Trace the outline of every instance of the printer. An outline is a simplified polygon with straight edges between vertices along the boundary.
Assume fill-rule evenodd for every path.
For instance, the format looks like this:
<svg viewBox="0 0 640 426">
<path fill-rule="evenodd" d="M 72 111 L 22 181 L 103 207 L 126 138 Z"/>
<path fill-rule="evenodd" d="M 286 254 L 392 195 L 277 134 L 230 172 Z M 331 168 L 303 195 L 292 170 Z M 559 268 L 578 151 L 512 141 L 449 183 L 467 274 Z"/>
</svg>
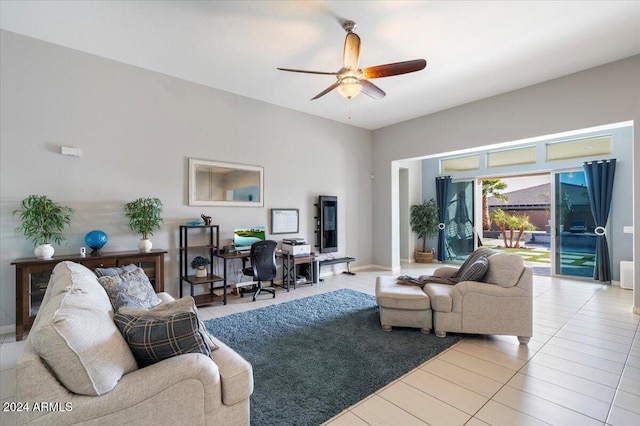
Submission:
<svg viewBox="0 0 640 426">
<path fill-rule="evenodd" d="M 304 257 L 310 255 L 310 246 L 305 239 L 301 238 L 292 238 L 288 239 L 282 239 L 282 250 L 286 252 L 290 255 L 296 257 Z"/>
</svg>

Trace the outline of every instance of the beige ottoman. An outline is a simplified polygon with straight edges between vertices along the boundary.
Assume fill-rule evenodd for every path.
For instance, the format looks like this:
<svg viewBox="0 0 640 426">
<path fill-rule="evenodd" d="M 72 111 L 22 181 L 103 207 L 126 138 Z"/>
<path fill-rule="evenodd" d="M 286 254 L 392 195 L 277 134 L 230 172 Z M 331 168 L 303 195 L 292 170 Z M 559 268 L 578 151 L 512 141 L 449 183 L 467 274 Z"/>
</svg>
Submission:
<svg viewBox="0 0 640 426">
<path fill-rule="evenodd" d="M 432 311 L 429 296 L 423 291 L 421 287 L 404 285 L 400 285 L 396 283 L 396 277 L 378 276 L 376 282 L 376 300 L 379 307 L 380 319 L 383 330 L 390 331 L 393 326 L 400 327 L 405 327 L 420 328 L 422 333 L 428 333 L 432 327 Z"/>
</svg>

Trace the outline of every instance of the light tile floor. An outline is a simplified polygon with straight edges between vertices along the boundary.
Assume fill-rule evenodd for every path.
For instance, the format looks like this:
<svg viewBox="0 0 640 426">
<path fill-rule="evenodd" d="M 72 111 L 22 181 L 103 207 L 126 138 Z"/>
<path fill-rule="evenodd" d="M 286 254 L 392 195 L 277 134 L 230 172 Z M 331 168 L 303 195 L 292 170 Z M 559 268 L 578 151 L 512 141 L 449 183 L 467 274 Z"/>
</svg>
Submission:
<svg viewBox="0 0 640 426">
<path fill-rule="evenodd" d="M 632 291 L 591 282 L 534 276 L 534 335 L 528 346 L 519 345 L 515 336 L 470 336 L 362 401 L 347 409 L 325 424 L 331 426 L 384 425 L 536 425 L 540 424 L 569 425 L 640 425 L 640 315 L 632 314 Z M 352 276 L 342 274 L 326 277 L 324 282 L 311 286 L 305 285 L 289 292 L 280 289 L 275 300 L 266 294 L 253 303 L 250 298 L 230 297 L 228 305 L 200 308 L 202 319 L 214 318 L 342 288 L 349 288 L 374 295 L 375 276 L 392 274 L 388 271 L 364 270 Z M 15 335 L 2 335 L 0 339 L 0 397 L 3 403 L 15 400 L 15 365 L 25 341 L 15 342 Z M 416 276 L 429 273 L 439 265 L 405 264 L 401 273 Z M 1 426 L 15 424 L 15 417 L 2 411 Z"/>
</svg>

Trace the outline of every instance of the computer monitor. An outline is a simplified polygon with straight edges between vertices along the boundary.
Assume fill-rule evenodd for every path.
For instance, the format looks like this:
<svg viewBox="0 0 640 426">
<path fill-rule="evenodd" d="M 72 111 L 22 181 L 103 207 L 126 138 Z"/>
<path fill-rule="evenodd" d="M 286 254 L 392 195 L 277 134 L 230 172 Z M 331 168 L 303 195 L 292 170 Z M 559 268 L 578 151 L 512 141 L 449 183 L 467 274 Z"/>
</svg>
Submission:
<svg viewBox="0 0 640 426">
<path fill-rule="evenodd" d="M 266 239 L 266 234 L 264 226 L 254 226 L 252 227 L 234 228 L 234 244 L 237 251 L 249 250 L 252 244 L 257 241 L 262 241 Z"/>
</svg>

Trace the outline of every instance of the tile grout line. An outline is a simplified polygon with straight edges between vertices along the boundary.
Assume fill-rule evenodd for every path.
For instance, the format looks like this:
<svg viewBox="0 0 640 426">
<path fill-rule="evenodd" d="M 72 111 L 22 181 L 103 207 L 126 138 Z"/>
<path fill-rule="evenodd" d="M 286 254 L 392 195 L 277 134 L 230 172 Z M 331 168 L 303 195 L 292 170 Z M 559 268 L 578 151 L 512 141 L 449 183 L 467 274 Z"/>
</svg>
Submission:
<svg viewBox="0 0 640 426">
<path fill-rule="evenodd" d="M 598 290 L 592 294 L 572 316 L 568 320 L 564 322 L 563 326 L 558 329 L 552 336 L 552 337 L 545 342 L 542 347 L 535 351 L 535 353 L 530 359 L 526 361 L 524 365 L 517 370 L 490 398 L 473 414 L 472 418 L 476 418 L 476 415 L 491 401 L 501 404 L 499 401 L 495 401 L 494 398 L 501 390 L 508 386 L 508 384 L 524 367 L 528 365 L 533 358 L 547 345 L 551 338 L 555 337 L 560 330 L 586 306 L 603 288 L 602 285 Z M 510 388 L 515 389 L 533 396 L 544 400 L 550 402 L 559 406 L 587 417 L 594 418 L 586 414 L 581 413 L 572 409 L 561 405 L 554 402 L 541 397 L 519 389 L 509 386 Z M 511 409 L 519 412 L 523 414 L 536 419 L 545 423 L 543 420 L 526 413 L 520 410 L 502 404 Z M 613 404 L 613 399 L 610 405 L 609 412 L 607 415 L 607 420 L 611 409 L 611 407 Z M 550 288 L 541 293 L 537 297 L 551 290 Z M 593 419 L 598 421 L 598 419 Z M 521 373 L 525 375 L 525 373 Z"/>
<path fill-rule="evenodd" d="M 508 380 L 500 386 L 500 388 L 494 392 L 492 396 L 488 398 L 486 402 L 473 414 L 472 414 L 470 418 L 465 424 L 475 418 L 478 420 L 482 420 L 475 416 L 491 401 L 500 404 L 508 408 L 545 423 L 544 421 L 532 415 L 508 406 L 494 400 L 494 397 L 503 389 L 507 386 L 510 388 L 523 392 L 551 403 L 570 411 L 574 412 L 580 415 L 591 418 L 597 421 L 601 421 L 584 413 L 582 413 L 571 408 L 558 404 L 553 401 L 547 399 L 523 390 L 518 389 L 508 385 L 508 383 L 528 365 L 530 361 L 536 354 L 540 353 L 541 349 L 545 347 L 552 338 L 556 336 L 559 331 L 570 321 L 584 309 L 584 307 L 598 295 L 603 289 L 602 284 L 597 291 L 593 292 L 583 304 L 578 308 L 574 311 L 570 318 L 565 321 L 563 321 L 563 325 L 559 328 L 556 331 L 538 350 L 535 350 L 535 354 L 530 358 L 526 360 L 524 364 L 516 370 L 514 372 Z M 434 359 L 438 358 L 442 355 L 450 350 L 454 350 L 456 346 L 457 346 L 469 340 L 471 340 L 467 338 L 465 338 L 445 350 L 430 360 L 428 360 L 425 364 Z M 505 368 L 509 370 L 509 368 L 494 363 L 470 354 L 466 354 L 482 361 L 489 362 L 500 367 Z M 448 405 L 448 403 L 434 396 L 430 395 L 432 397 Z M 463 411 L 456 407 L 450 406 L 453 408 L 463 412 L 463 413 L 468 414 L 467 412 Z M 550 288 L 543 292 L 538 295 L 539 296 L 551 290 Z M 612 406 L 613 400 L 609 405 L 609 410 L 610 412 Z M 554 384 L 543 379 L 539 379 L 547 383 Z M 478 393 L 470 389 L 464 388 L 470 391 L 477 394 Z M 569 390 L 567 391 L 575 392 L 567 388 L 562 388 Z M 444 379 L 454 384 L 456 384 L 446 379 Z M 576 392 L 581 395 L 588 396 L 580 393 Z M 445 359 L 441 361 L 447 362 Z M 606 403 L 605 400 L 601 402 Z M 499 352 L 498 350 L 493 352 Z M 609 414 L 607 414 L 607 420 Z M 492 349 L 484 348 L 490 350 Z M 579 376 L 574 376 L 579 378 Z M 590 379 L 582 378 L 588 380 Z M 506 354 L 504 355 L 511 356 Z M 521 358 L 515 357 L 519 359 Z M 527 374 L 521 373 L 525 375 Z M 397 407 L 401 409 L 403 408 Z"/>
<path fill-rule="evenodd" d="M 607 424 L 611 416 L 617 396 L 620 391 L 620 385 L 623 379 L 624 373 L 627 368 L 627 364 L 631 355 L 631 351 L 633 351 L 634 346 L 634 342 L 638 340 L 638 333 L 640 333 L 640 320 L 636 327 L 636 331 L 625 360 L 623 370 L 620 375 L 616 386 L 614 396 L 610 405 L 607 415 L 605 423 Z M 623 409 L 625 408 L 619 407 Z"/>
<path fill-rule="evenodd" d="M 587 299 L 581 307 L 577 310 L 575 314 L 564 323 L 562 327 L 561 326 L 553 336 L 546 342 L 544 344 L 540 349 L 536 351 L 536 355 L 544 348 L 553 337 L 556 337 L 557 333 L 563 329 L 566 325 L 569 322 L 577 315 L 578 315 L 581 310 L 591 301 L 596 297 L 597 297 L 600 292 L 604 290 L 604 285 L 601 285 L 598 291 L 594 292 L 592 296 Z M 580 412 L 568 407 L 558 404 L 553 401 L 537 395 L 531 393 L 524 390 L 521 390 L 508 385 L 508 383 L 511 379 L 501 387 L 496 394 L 506 386 L 508 386 L 513 389 L 515 389 L 521 392 L 526 393 L 533 396 L 552 403 L 561 407 L 579 414 L 593 419 L 597 421 L 602 421 L 589 415 Z M 612 400 L 609 404 L 609 409 L 606 417 L 603 423 L 606 424 L 609 418 L 615 397 L 617 393 L 617 388 L 613 388 L 616 389 L 616 394 L 614 394 L 614 398 Z M 580 378 L 596 383 L 599 383 L 583 377 L 573 375 L 570 373 L 565 373 Z M 516 374 L 531 362 L 529 359 L 520 369 Z M 555 358 L 562 359 L 549 354 L 545 354 Z M 547 381 L 542 379 L 538 379 L 544 381 L 553 385 L 553 383 Z M 517 411 L 527 415 L 532 416 L 519 410 L 516 410 Z M 620 373 L 619 383 L 618 381 L 618 387 L 622 376 Z M 546 367 L 557 371 L 557 369 L 550 367 Z M 567 388 L 563 388 L 571 391 L 573 390 Z M 575 392 L 581 395 L 584 395 L 578 392 Z M 536 356 L 534 355 L 531 359 L 532 359 Z M 515 410 L 514 408 L 510 407 L 510 408 Z M 535 417 L 538 420 L 543 421 Z M 583 363 L 579 365 L 584 365 Z M 595 366 L 591 368 L 596 368 Z M 604 369 L 600 371 L 605 371 Z M 525 375 L 525 373 L 521 373 Z M 492 398 L 491 400 L 493 400 L 493 396 Z M 587 366 L 590 367 L 592 366 Z M 499 401 L 494 401 L 497 402 Z"/>
</svg>

